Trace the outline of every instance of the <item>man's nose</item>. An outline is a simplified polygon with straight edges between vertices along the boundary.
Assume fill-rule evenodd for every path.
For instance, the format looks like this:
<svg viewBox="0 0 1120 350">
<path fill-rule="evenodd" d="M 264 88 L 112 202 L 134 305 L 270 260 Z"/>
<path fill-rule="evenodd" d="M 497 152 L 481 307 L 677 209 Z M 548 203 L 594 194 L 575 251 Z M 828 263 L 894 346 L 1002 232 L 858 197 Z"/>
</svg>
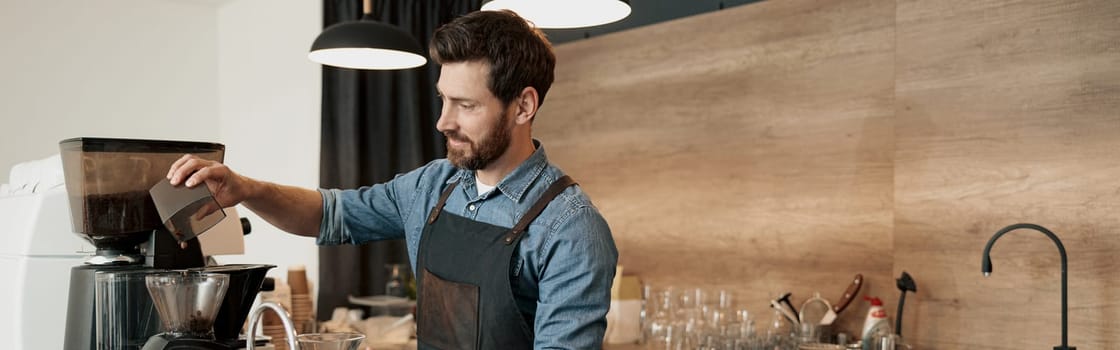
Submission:
<svg viewBox="0 0 1120 350">
<path fill-rule="evenodd" d="M 455 130 L 455 126 L 454 121 L 455 117 L 452 111 L 445 107 L 441 110 L 441 114 L 438 120 L 436 126 L 438 131 L 442 132 L 446 132 L 450 131 Z"/>
</svg>

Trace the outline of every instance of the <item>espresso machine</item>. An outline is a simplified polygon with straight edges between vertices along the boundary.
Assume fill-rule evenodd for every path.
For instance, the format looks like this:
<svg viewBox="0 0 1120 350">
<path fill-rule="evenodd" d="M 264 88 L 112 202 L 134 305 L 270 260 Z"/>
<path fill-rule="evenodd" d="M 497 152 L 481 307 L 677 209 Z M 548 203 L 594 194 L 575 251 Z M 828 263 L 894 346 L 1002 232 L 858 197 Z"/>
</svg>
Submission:
<svg viewBox="0 0 1120 350">
<path fill-rule="evenodd" d="M 222 162 L 225 146 L 214 143 L 152 140 L 97 138 L 74 138 L 61 141 L 60 148 L 73 231 L 94 246 L 95 252 L 81 265 L 71 268 L 66 319 L 64 350 L 115 349 L 238 349 L 244 346 L 240 331 L 266 275 L 273 265 L 217 265 L 207 259 L 200 239 L 207 236 L 232 235 L 243 245 L 242 236 L 250 231 L 247 219 L 228 216 L 205 235 L 180 242 L 165 227 L 148 190 L 163 179 L 172 163 L 186 153 L 204 159 Z M 208 332 L 183 332 L 178 319 L 162 319 L 166 305 L 198 305 L 197 313 L 186 315 L 187 330 L 210 328 Z M 217 279 L 222 279 L 223 295 L 213 295 L 212 288 L 200 293 L 156 293 L 160 290 L 196 288 Z M 181 279 L 179 287 L 153 288 L 153 282 L 170 274 L 174 276 L 212 276 L 207 279 Z M 164 318 L 177 318 L 180 314 L 172 313 Z"/>
</svg>

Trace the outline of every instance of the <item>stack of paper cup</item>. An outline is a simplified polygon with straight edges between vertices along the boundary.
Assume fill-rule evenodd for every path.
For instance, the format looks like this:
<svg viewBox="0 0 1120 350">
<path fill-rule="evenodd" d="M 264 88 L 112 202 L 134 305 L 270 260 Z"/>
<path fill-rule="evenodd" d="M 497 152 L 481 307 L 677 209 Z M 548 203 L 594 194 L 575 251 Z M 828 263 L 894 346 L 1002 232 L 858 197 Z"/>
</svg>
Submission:
<svg viewBox="0 0 1120 350">
<path fill-rule="evenodd" d="M 296 328 L 297 333 L 312 333 L 316 332 L 315 328 L 313 303 L 311 298 L 310 287 L 307 279 L 306 270 L 303 265 L 291 265 L 288 270 L 288 283 L 291 288 L 291 312 L 292 320 Z"/>
<path fill-rule="evenodd" d="M 288 348 L 287 339 L 282 321 L 278 315 L 270 310 L 265 310 L 263 314 L 262 327 L 262 333 L 270 338 L 270 342 L 276 350 L 289 350 Z"/>
</svg>

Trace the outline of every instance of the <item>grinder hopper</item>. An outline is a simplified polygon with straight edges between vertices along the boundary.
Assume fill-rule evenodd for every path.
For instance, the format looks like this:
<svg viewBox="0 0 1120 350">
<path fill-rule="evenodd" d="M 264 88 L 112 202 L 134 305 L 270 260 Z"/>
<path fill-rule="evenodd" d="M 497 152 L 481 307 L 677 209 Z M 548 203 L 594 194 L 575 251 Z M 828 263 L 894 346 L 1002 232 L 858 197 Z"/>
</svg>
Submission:
<svg viewBox="0 0 1120 350">
<path fill-rule="evenodd" d="M 164 178 L 172 163 L 184 154 L 193 154 L 206 160 L 223 161 L 224 145 L 214 143 L 150 140 L 96 138 L 83 137 L 63 140 L 59 143 L 70 206 L 73 230 L 96 247 L 99 256 L 130 251 L 148 239 L 153 230 L 162 228 L 163 224 L 148 190 Z"/>
</svg>

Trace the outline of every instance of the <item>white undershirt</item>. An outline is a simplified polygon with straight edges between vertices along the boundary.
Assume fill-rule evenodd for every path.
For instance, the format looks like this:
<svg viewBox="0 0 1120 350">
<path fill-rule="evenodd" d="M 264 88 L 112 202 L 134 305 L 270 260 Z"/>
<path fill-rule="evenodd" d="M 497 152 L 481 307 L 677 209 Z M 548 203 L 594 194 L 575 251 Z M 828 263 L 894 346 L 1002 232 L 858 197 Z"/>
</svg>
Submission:
<svg viewBox="0 0 1120 350">
<path fill-rule="evenodd" d="M 478 195 L 481 196 L 493 190 L 496 186 L 497 185 L 487 185 L 483 183 L 476 177 L 476 186 L 478 191 Z"/>
</svg>

